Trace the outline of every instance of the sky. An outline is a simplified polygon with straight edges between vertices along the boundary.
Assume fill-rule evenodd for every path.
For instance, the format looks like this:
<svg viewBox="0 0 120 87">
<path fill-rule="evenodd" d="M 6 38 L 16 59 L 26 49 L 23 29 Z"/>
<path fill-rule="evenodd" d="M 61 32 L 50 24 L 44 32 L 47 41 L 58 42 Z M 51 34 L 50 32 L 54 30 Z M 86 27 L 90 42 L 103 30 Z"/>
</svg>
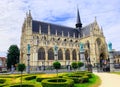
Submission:
<svg viewBox="0 0 120 87">
<path fill-rule="evenodd" d="M 26 16 L 26 11 L 27 13 L 30 9 L 31 10 L 32 18 L 35 20 L 53 23 L 56 24 L 68 26 L 73 27 L 75 27 L 77 12 L 77 8 L 79 8 L 81 19 L 83 26 L 85 26 L 91 23 L 95 20 L 95 16 L 97 19 L 97 23 L 98 21 L 99 27 L 103 28 L 104 35 L 106 39 L 107 43 L 110 42 L 112 42 L 113 49 L 118 50 L 116 51 L 120 50 L 120 4 L 120 0 L 0 0 L 0 57 L 2 56 L 6 57 L 7 53 L 8 48 L 9 50 L 10 45 L 16 44 L 19 48 L 20 46 L 20 42 L 22 25 Z"/>
</svg>

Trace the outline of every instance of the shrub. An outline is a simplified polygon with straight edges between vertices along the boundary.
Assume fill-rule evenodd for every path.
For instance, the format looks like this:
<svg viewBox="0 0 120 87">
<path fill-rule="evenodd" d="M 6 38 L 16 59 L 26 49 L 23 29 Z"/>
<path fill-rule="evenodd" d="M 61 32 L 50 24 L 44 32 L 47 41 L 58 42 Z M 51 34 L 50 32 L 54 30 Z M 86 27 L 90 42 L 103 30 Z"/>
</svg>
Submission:
<svg viewBox="0 0 120 87">
<path fill-rule="evenodd" d="M 7 80 L 4 79 L 0 79 L 0 84 L 6 83 L 4 82 Z"/>
<path fill-rule="evenodd" d="M 53 62 L 53 67 L 56 69 L 60 69 L 61 67 L 61 63 L 57 61 Z"/>
<path fill-rule="evenodd" d="M 52 79 L 46 79 L 41 82 L 42 83 L 42 87 L 74 87 L 74 81 L 70 79 L 56 78 Z"/>
<path fill-rule="evenodd" d="M 77 69 L 78 68 L 78 64 L 76 62 L 72 62 L 71 66 L 72 66 L 73 69 Z"/>
<path fill-rule="evenodd" d="M 85 65 L 84 64 L 83 62 L 82 62 L 78 62 L 78 66 L 79 68 Z"/>
<path fill-rule="evenodd" d="M 36 79 L 36 76 L 29 76 L 24 78 L 26 79 L 24 80 L 31 80 Z"/>
</svg>

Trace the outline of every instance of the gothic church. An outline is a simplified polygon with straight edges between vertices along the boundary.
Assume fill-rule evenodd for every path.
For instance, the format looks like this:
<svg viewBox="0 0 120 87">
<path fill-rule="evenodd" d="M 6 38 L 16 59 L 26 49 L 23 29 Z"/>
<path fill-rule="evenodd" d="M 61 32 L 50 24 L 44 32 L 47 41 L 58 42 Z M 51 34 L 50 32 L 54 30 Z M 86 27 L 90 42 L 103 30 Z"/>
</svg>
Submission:
<svg viewBox="0 0 120 87">
<path fill-rule="evenodd" d="M 58 47 L 57 56 L 57 60 L 61 62 L 62 65 L 67 65 L 74 61 L 80 61 L 80 49 L 79 45 L 81 41 L 84 45 L 84 50 L 85 60 L 90 59 L 91 64 L 100 63 L 101 61 L 102 60 L 107 58 L 108 56 L 107 44 L 106 43 L 105 36 L 104 36 L 102 28 L 100 28 L 96 20 L 96 19 L 91 23 L 89 25 L 83 26 L 82 25 L 80 17 L 79 10 L 77 10 L 77 21 L 75 25 L 75 27 L 71 27 L 63 26 L 55 24 L 44 22 L 36 20 L 33 19 L 30 10 L 26 15 L 26 17 L 23 24 L 22 29 L 21 41 L 20 48 L 20 61 L 21 63 L 25 63 L 27 66 L 27 45 L 30 44 L 30 66 L 38 67 L 44 65 L 44 66 L 48 66 L 52 65 L 53 61 L 56 59 L 54 50 L 54 46 L 57 45 Z"/>
</svg>

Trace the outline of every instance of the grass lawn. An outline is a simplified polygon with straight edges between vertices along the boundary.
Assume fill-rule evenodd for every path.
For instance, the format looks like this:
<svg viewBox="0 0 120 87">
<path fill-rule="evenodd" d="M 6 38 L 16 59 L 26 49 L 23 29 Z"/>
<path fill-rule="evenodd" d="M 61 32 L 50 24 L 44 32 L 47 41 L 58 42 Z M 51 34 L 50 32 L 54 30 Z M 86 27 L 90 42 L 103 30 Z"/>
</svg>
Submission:
<svg viewBox="0 0 120 87">
<path fill-rule="evenodd" d="M 22 81 L 23 79 L 22 83 L 23 81 L 23 84 L 30 84 L 35 86 L 33 87 L 42 87 L 41 82 L 37 82 L 36 79 L 29 80 L 25 80 L 26 77 L 32 76 L 36 76 L 36 78 L 39 77 L 56 77 L 56 74 L 23 74 Z M 9 75 L 0 75 L 0 79 L 6 79 L 6 82 L 2 84 L 0 82 L 0 85 L 6 85 L 4 86 L 0 86 L 1 87 L 11 87 L 8 85 L 19 84 L 20 84 L 20 81 L 21 77 L 20 76 L 22 75 L 18 74 L 11 74 Z M 100 85 L 101 81 L 99 77 L 95 75 L 93 75 L 93 77 L 89 79 L 89 82 L 85 83 L 74 84 L 74 87 L 98 87 Z M 65 74 L 67 73 L 59 73 L 60 77 L 61 76 Z"/>
<path fill-rule="evenodd" d="M 120 75 L 120 72 L 111 72 L 109 73 Z"/>
<path fill-rule="evenodd" d="M 77 84 L 75 84 L 75 87 L 98 87 L 101 83 L 101 81 L 99 77 L 95 75 L 94 74 L 94 78 L 91 78 L 89 82 L 90 83 Z"/>
</svg>

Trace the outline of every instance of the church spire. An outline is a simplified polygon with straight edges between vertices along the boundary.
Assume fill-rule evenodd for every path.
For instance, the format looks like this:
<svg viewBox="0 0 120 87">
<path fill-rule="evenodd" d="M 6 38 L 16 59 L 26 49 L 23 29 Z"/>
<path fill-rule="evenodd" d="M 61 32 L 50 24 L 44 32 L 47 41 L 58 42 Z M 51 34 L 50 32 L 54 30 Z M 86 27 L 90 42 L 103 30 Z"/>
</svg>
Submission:
<svg viewBox="0 0 120 87">
<path fill-rule="evenodd" d="M 77 19 L 76 24 L 76 28 L 80 28 L 79 29 L 83 26 L 82 25 L 80 17 L 79 10 L 77 7 Z"/>
</svg>

